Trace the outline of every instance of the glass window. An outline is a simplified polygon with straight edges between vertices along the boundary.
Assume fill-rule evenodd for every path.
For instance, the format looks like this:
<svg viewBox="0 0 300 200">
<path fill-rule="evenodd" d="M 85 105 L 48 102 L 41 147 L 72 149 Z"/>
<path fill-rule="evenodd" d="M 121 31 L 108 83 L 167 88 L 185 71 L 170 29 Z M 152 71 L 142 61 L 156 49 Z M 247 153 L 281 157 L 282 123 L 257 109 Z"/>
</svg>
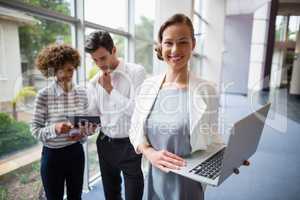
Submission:
<svg viewBox="0 0 300 200">
<path fill-rule="evenodd" d="M 3 200 L 24 200 L 35 199 L 33 200 L 41 199 L 45 199 L 43 186 L 41 181 L 40 172 L 40 161 L 37 161 L 30 164 L 23 168 L 18 169 L 8 174 L 2 175 L 0 181 L 0 199 Z"/>
<path fill-rule="evenodd" d="M 88 162 L 89 170 L 88 168 L 89 174 L 89 179 L 92 180 L 98 176 L 101 175 L 100 172 L 98 156 L 96 142 L 98 134 L 92 135 L 94 136 L 89 137 L 88 142 L 88 154 L 87 152 L 88 158 Z"/>
<path fill-rule="evenodd" d="M 44 8 L 61 13 L 65 15 L 72 16 L 74 16 L 74 0 L 62 0 L 56 1 L 50 0 L 52 1 L 46 0 L 21 0 L 22 2 L 27 3 L 31 5 Z"/>
<path fill-rule="evenodd" d="M 204 37 L 205 28 L 206 24 L 205 23 L 201 17 L 202 13 L 202 1 L 200 0 L 194 0 L 194 10 L 193 19 L 192 19 L 195 35 L 196 42 L 196 46 L 194 50 L 196 53 L 201 54 L 203 49 Z"/>
<path fill-rule="evenodd" d="M 153 33 L 155 9 L 155 1 L 143 0 L 137 0 L 139 1 L 135 1 L 135 34 L 138 38 L 143 39 L 150 41 L 153 41 Z"/>
<path fill-rule="evenodd" d="M 151 74 L 152 74 L 153 70 L 153 58 L 154 48 L 153 43 L 149 43 L 148 41 L 138 40 L 136 40 L 135 45 L 135 62 L 145 67 L 146 71 L 146 73 Z"/>
<path fill-rule="evenodd" d="M 88 21 L 105 26 L 125 31 L 127 31 L 127 1 L 125 0 L 112 0 L 108 1 L 104 0 L 85 0 L 84 3 L 85 16 L 85 20 Z"/>
<path fill-rule="evenodd" d="M 0 50 L 0 79 L 2 78 L 6 78 L 4 67 L 5 63 L 4 62 L 5 55 L 4 57 L 5 50 L 5 48 L 4 41 L 5 43 L 4 36 L 4 30 L 2 25 L 0 23 L 0 45 L 1 43 Z"/>
<path fill-rule="evenodd" d="M 300 16 L 291 16 L 289 20 L 289 25 L 288 40 L 295 41 L 296 41 L 297 33 L 299 29 L 300 25 Z"/>
<path fill-rule="evenodd" d="M 277 16 L 276 19 L 276 35 L 275 37 L 276 41 L 284 41 L 285 39 L 285 31 L 286 33 L 285 28 L 286 30 L 287 17 L 285 16 Z"/>
<path fill-rule="evenodd" d="M 155 1 L 141 0 L 137 1 L 135 1 L 135 34 L 136 38 L 135 43 L 135 62 L 145 67 L 147 73 L 151 74 L 153 70 L 153 50 L 154 48 L 153 43 L 155 37 L 153 31 L 154 33 L 154 27 L 155 5 Z"/>
<path fill-rule="evenodd" d="M 38 90 L 46 86 L 48 82 L 35 67 L 34 62 L 38 52 L 44 47 L 51 43 L 59 42 L 71 44 L 73 40 L 72 37 L 72 31 L 73 27 L 69 24 L 52 21 L 41 18 L 35 18 L 39 23 L 32 25 L 28 25 L 17 28 L 6 39 L 10 41 L 17 41 L 16 44 L 12 42 L 9 45 L 5 46 L 6 58 L 14 56 L 14 60 L 11 59 L 7 62 L 10 66 L 5 66 L 7 70 L 8 79 L 5 83 L 0 85 L 0 95 L 2 98 L 5 94 L 6 99 L 0 99 L 0 161 L 1 169 L 7 169 L 7 177 L 0 180 L 0 195 L 7 195 L 7 199 L 39 199 L 43 192 L 42 186 L 39 173 L 39 163 L 41 146 L 38 142 L 32 135 L 29 128 L 30 121 L 32 120 L 33 104 Z M 17 163 L 17 165 L 11 165 L 9 162 Z M 24 158 L 25 154 L 28 157 Z"/>
<path fill-rule="evenodd" d="M 54 43 L 63 43 L 72 44 L 72 26 L 69 24 L 46 20 L 47 19 L 36 18 L 40 23 L 33 26 L 28 26 L 20 27 L 19 31 L 20 43 L 21 56 L 22 58 L 21 62 L 22 66 L 23 84 L 27 86 L 34 86 L 38 90 L 46 86 L 47 83 L 41 75 L 39 71 L 35 69 L 34 61 L 38 53 L 41 49 L 49 44 Z"/>
</svg>

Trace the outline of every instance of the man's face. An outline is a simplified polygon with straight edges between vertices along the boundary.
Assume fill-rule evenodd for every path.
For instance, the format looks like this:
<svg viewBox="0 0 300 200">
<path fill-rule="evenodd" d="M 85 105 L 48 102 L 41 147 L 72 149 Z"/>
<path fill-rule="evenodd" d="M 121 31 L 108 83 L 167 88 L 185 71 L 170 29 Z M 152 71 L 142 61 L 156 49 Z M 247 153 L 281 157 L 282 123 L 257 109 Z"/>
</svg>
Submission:
<svg viewBox="0 0 300 200">
<path fill-rule="evenodd" d="M 114 60 L 115 54 L 115 50 L 116 52 L 115 46 L 113 49 L 111 54 L 106 48 L 100 47 L 95 52 L 91 53 L 91 56 L 96 65 L 103 71 L 109 71 L 109 70 L 112 66 Z"/>
</svg>

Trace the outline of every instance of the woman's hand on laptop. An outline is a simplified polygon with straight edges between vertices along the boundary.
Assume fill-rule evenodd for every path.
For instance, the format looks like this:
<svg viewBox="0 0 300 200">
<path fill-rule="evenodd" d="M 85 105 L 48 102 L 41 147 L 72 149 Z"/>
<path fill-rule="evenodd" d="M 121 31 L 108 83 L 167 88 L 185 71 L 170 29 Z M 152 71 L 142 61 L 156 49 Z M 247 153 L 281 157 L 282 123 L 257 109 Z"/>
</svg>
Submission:
<svg viewBox="0 0 300 200">
<path fill-rule="evenodd" d="M 149 146 L 144 148 L 140 150 L 151 163 L 154 166 L 165 172 L 169 172 L 171 170 L 169 169 L 177 170 L 186 165 L 186 163 L 184 159 L 166 150 L 160 150 L 158 151 Z"/>
</svg>

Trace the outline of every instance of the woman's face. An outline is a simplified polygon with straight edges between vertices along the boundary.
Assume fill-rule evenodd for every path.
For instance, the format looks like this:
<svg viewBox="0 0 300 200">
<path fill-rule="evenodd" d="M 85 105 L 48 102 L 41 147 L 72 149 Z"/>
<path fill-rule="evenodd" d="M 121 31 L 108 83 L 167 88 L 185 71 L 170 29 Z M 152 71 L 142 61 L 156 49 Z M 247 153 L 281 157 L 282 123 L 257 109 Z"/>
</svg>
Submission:
<svg viewBox="0 0 300 200">
<path fill-rule="evenodd" d="M 192 52 L 195 46 L 195 41 L 192 39 L 191 32 L 190 28 L 185 24 L 173 24 L 175 25 L 171 25 L 164 30 L 162 36 L 162 41 L 161 45 L 162 49 L 162 56 L 165 62 L 176 71 L 187 67 L 188 62 Z"/>
<path fill-rule="evenodd" d="M 68 63 L 66 63 L 63 67 L 63 68 L 58 70 L 56 73 L 57 80 L 60 82 L 66 83 L 70 83 L 72 80 L 75 68 L 72 64 Z"/>
</svg>

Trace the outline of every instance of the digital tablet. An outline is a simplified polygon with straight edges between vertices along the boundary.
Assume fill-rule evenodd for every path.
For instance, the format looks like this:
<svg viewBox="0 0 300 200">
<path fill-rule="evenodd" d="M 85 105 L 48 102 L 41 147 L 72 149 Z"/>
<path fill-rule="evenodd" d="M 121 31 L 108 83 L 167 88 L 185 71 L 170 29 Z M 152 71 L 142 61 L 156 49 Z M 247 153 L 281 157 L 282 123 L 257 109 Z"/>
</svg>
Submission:
<svg viewBox="0 0 300 200">
<path fill-rule="evenodd" d="M 81 123 L 83 125 L 84 125 L 86 121 L 87 122 L 95 124 L 99 126 L 101 125 L 100 117 L 98 116 L 82 116 L 78 115 L 74 116 L 67 116 L 67 119 L 73 124 L 75 128 L 78 128 L 78 124 Z"/>
</svg>

